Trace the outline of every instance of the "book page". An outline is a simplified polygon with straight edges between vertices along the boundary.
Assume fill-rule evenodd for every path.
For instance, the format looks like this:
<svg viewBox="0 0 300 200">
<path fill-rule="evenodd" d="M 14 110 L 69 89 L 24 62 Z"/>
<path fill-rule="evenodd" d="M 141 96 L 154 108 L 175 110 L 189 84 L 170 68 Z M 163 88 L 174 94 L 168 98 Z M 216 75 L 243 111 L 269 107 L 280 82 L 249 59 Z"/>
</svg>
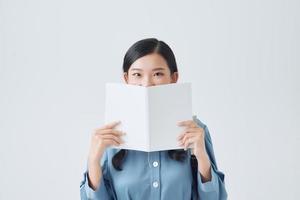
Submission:
<svg viewBox="0 0 300 200">
<path fill-rule="evenodd" d="M 184 130 L 184 127 L 177 126 L 177 122 L 185 120 L 192 120 L 192 107 L 191 84 L 189 83 L 176 83 L 172 84 L 162 85 L 151 87 L 149 87 L 149 121 L 150 143 L 150 151 L 166 150 L 175 149 L 182 149 L 183 147 L 178 146 L 177 136 Z"/>
<path fill-rule="evenodd" d="M 136 150 L 149 151 L 149 142 L 148 125 L 145 123 L 148 123 L 147 102 L 147 97 L 146 88 L 141 86 L 131 85 L 119 83 L 106 83 L 106 95 L 105 118 L 105 123 L 109 123 L 111 122 L 120 120 L 122 122 L 115 129 L 120 130 L 126 132 L 126 135 L 121 138 L 126 142 L 122 145 L 118 146 L 111 146 L 115 148 L 132 149 Z"/>
</svg>

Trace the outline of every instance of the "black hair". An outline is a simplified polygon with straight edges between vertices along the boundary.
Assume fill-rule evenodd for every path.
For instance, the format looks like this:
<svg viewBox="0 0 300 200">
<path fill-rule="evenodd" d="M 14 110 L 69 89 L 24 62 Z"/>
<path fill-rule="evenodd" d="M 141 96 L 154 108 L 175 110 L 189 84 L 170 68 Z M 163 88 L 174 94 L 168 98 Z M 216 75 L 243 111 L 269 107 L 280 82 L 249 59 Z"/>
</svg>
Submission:
<svg viewBox="0 0 300 200">
<path fill-rule="evenodd" d="M 178 71 L 175 56 L 173 52 L 169 46 L 164 42 L 158 40 L 154 38 L 148 38 L 136 42 L 129 48 L 124 57 L 123 64 L 123 72 L 128 72 L 129 69 L 132 64 L 138 59 L 149 54 L 156 53 L 162 56 L 165 60 L 170 70 L 171 74 Z"/>
<path fill-rule="evenodd" d="M 155 38 L 148 38 L 136 42 L 128 49 L 124 57 L 123 64 L 123 72 L 127 72 L 132 64 L 138 59 L 149 54 L 156 53 L 162 56 L 166 61 L 172 75 L 173 73 L 178 71 L 175 56 L 173 52 L 169 46 L 165 42 L 158 40 Z M 122 149 L 113 156 L 112 160 L 112 164 L 115 169 L 119 171 L 122 170 L 121 166 L 125 159 L 128 152 L 126 149 Z M 177 150 L 168 150 L 168 154 L 170 158 L 175 160 L 179 162 L 183 162 L 187 160 L 188 156 L 188 153 L 182 149 Z M 190 158 L 193 177 L 193 190 L 197 189 L 197 177 L 198 169 L 197 164 L 198 166 L 197 160 L 193 154 Z"/>
</svg>

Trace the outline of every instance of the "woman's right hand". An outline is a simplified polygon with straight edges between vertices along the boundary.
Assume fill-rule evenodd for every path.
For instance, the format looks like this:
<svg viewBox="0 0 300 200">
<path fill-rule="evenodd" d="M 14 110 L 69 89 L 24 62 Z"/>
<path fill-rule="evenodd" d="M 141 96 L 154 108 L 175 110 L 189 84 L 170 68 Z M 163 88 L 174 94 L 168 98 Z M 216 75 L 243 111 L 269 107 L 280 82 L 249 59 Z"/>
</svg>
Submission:
<svg viewBox="0 0 300 200">
<path fill-rule="evenodd" d="M 89 159 L 89 163 L 99 163 L 100 160 L 106 148 L 112 145 L 118 146 L 124 142 L 121 138 L 121 136 L 125 135 L 125 133 L 119 130 L 114 129 L 120 122 L 121 121 L 116 121 L 105 125 L 102 127 L 95 129 L 93 134 L 92 134 L 90 147 L 89 156 L 88 161 Z"/>
<path fill-rule="evenodd" d="M 118 122 L 114 122 L 107 124 L 100 128 L 96 129 L 92 135 L 90 149 L 88 159 L 88 183 L 90 187 L 94 190 L 99 186 L 100 182 L 99 182 L 102 176 L 102 172 L 100 164 L 100 161 L 105 150 L 108 146 L 113 145 L 118 146 L 123 143 L 121 136 L 125 134 L 124 132 L 114 129 L 120 122 L 121 121 L 116 121 Z"/>
</svg>

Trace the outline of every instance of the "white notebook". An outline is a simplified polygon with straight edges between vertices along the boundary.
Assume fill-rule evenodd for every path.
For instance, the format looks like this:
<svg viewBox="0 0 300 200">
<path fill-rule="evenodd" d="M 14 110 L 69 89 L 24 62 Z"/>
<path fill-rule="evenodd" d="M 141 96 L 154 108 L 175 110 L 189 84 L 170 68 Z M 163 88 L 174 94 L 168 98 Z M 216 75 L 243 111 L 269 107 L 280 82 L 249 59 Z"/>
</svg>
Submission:
<svg viewBox="0 0 300 200">
<path fill-rule="evenodd" d="M 174 149 L 182 149 L 183 147 L 178 146 L 177 136 L 184 130 L 184 127 L 179 127 L 177 124 L 178 121 L 193 119 L 191 85 L 190 83 L 176 83 L 152 86 L 148 87 L 119 83 L 106 83 L 105 118 L 105 124 L 111 122 L 120 120 L 122 122 L 114 128 L 126 132 L 126 135 L 122 137 L 125 143 L 119 146 L 112 146 L 115 148 L 138 150 L 147 152 Z"/>
</svg>

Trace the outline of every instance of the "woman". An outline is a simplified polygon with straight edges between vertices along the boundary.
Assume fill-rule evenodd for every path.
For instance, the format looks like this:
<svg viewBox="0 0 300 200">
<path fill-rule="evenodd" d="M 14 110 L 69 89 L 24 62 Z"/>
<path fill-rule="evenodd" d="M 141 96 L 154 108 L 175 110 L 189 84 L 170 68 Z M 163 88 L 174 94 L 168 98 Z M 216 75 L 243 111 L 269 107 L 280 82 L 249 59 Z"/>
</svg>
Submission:
<svg viewBox="0 0 300 200">
<path fill-rule="evenodd" d="M 179 145 L 184 149 L 150 152 L 146 152 L 112 148 L 107 148 L 113 145 L 119 145 L 123 143 L 122 137 L 125 133 L 115 128 L 120 122 L 112 122 L 96 129 L 92 136 L 88 160 L 88 165 L 87 170 L 84 174 L 84 179 L 81 183 L 80 190 L 82 200 L 88 199 L 101 200 L 112 199 L 125 200 L 145 200 L 149 199 L 154 200 L 158 199 L 167 200 L 186 200 L 190 199 L 213 200 L 227 199 L 227 193 L 225 189 L 224 174 L 218 170 L 214 154 L 213 147 L 207 126 L 200 121 L 195 115 L 192 120 L 178 122 L 177 126 L 183 126 L 185 131 L 178 137 Z M 163 84 L 176 83 L 178 79 L 178 72 L 175 57 L 169 46 L 165 43 L 154 38 L 149 38 L 137 42 L 131 46 L 125 55 L 123 65 L 124 79 L 127 84 L 141 85 L 146 87 Z M 192 149 L 187 148 L 189 145 Z"/>
</svg>

